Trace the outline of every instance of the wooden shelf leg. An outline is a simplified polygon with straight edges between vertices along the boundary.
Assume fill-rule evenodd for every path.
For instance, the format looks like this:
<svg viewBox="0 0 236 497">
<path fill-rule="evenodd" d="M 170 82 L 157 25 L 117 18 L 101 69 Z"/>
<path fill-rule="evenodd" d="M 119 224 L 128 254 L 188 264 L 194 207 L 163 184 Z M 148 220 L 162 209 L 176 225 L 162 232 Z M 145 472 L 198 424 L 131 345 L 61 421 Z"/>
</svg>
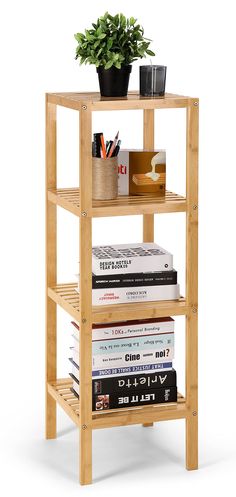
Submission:
<svg viewBox="0 0 236 497">
<path fill-rule="evenodd" d="M 80 373 L 80 413 L 79 417 L 80 423 L 80 483 L 83 485 L 92 483 L 92 216 L 92 170 L 91 147 L 92 121 L 92 115 L 90 103 L 85 103 L 82 107 L 80 113 L 80 216 L 80 353 L 79 357 Z"/>
<path fill-rule="evenodd" d="M 190 311 L 189 315 L 186 318 L 186 399 L 188 410 L 188 416 L 186 420 L 186 469 L 191 470 L 198 469 L 198 110 L 198 99 L 191 99 L 190 103 L 187 109 L 187 143 L 186 178 L 187 213 L 186 220 L 186 296 Z"/>
<path fill-rule="evenodd" d="M 47 382 L 56 380 L 57 372 L 57 356 L 56 335 L 57 331 L 56 312 L 56 304 L 47 296 L 48 287 L 56 285 L 57 273 L 57 250 L 56 239 L 57 217 L 56 205 L 49 203 L 47 199 L 47 190 L 50 188 L 56 188 L 56 105 L 47 103 L 46 99 L 46 385 L 46 418 L 45 423 L 46 427 L 45 434 L 47 439 L 51 439 L 56 438 L 56 401 L 48 394 L 47 387 Z"/>
<path fill-rule="evenodd" d="M 143 148 L 147 150 L 153 150 L 154 146 L 154 110 L 145 109 L 143 112 Z M 143 242 L 154 242 L 154 214 L 144 214 L 143 217 Z M 142 427 L 148 427 L 153 426 L 153 423 L 144 423 Z"/>
</svg>

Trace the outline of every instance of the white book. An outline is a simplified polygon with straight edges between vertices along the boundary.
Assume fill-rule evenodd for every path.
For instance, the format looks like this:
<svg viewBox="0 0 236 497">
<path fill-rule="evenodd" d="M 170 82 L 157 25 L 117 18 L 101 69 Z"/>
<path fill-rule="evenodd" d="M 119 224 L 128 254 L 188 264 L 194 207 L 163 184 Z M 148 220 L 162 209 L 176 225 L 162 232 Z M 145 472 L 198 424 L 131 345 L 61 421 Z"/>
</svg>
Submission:
<svg viewBox="0 0 236 497">
<path fill-rule="evenodd" d="M 172 300 L 176 300 L 180 298 L 180 290 L 179 283 L 175 285 L 168 285 L 145 287 L 128 287 L 122 288 L 96 289 L 92 290 L 92 304 L 96 306 L 97 305 L 122 304 L 125 303 L 134 303 L 154 301 Z"/>
<path fill-rule="evenodd" d="M 92 356 L 92 370 L 130 366 L 134 366 L 140 364 L 145 364 L 145 365 L 157 363 L 161 363 L 165 361 L 172 361 L 174 357 L 174 347 L 165 347 L 158 349 L 153 349 L 136 351 L 134 352 L 132 351 L 124 353 L 113 353 L 108 355 L 104 354 L 98 354 Z M 79 350 L 74 347 L 71 348 L 72 353 L 72 357 L 74 362 L 78 363 Z"/>
<path fill-rule="evenodd" d="M 92 248 L 92 272 L 97 275 L 127 273 L 146 272 L 150 271 L 154 272 L 159 271 L 173 270 L 173 255 L 155 243 L 137 243 L 135 244 L 125 244 L 109 246 L 96 246 Z"/>
<path fill-rule="evenodd" d="M 141 350 L 158 349 L 162 349 L 165 347 L 174 347 L 174 332 L 170 333 L 166 333 L 155 335 L 144 336 L 136 337 L 131 337 L 115 338 L 108 340 L 92 341 L 92 352 L 93 356 L 98 355 L 104 354 L 109 355 L 113 353 L 118 354 L 123 354 L 131 350 L 133 352 Z M 73 346 L 79 351 L 79 339 L 77 334 L 72 334 L 73 342 Z"/>
<path fill-rule="evenodd" d="M 93 325 L 92 334 L 92 340 L 95 341 L 111 339 L 118 338 L 124 338 L 144 336 L 159 334 L 164 333 L 169 333 L 174 332 L 174 320 L 169 317 L 164 318 L 149 319 L 141 321 L 141 320 L 104 324 Z M 74 333 L 79 336 L 79 323 L 75 322 L 72 322 L 73 327 L 72 328 Z"/>
</svg>

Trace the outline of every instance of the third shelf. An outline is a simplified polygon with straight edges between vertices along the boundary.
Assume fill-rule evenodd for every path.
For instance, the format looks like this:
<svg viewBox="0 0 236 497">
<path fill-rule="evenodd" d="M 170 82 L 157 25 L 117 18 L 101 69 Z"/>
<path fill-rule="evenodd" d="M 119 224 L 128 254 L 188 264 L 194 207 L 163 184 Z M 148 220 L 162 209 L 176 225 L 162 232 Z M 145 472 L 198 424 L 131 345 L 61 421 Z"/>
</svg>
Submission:
<svg viewBox="0 0 236 497">
<path fill-rule="evenodd" d="M 119 196 L 116 200 L 93 201 L 92 217 L 99 217 L 133 215 L 177 212 L 186 212 L 186 198 L 170 191 L 167 191 L 163 197 L 157 197 L 148 195 L 138 196 Z M 80 199 L 79 188 L 69 188 L 65 189 L 52 189 L 48 191 L 48 200 L 53 203 L 60 206 L 78 216 L 80 215 Z"/>
</svg>

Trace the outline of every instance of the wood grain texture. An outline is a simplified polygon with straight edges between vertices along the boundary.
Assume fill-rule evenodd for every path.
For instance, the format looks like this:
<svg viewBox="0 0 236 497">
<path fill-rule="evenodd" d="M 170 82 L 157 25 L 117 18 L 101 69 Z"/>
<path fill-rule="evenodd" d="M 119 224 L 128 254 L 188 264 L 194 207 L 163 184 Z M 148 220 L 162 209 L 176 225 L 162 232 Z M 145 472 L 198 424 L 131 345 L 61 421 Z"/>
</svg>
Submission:
<svg viewBox="0 0 236 497">
<path fill-rule="evenodd" d="M 93 323 L 107 323 L 116 322 L 124 320 L 124 316 L 127 321 L 135 319 L 143 319 L 159 317 L 163 317 L 171 315 L 187 315 L 189 310 L 185 299 L 182 297 L 178 300 L 132 303 L 92 306 L 92 319 Z M 48 293 L 52 299 L 71 315 L 75 319 L 79 321 L 80 319 L 80 296 L 76 289 L 78 287 L 77 283 L 68 283 L 49 288 Z"/>
<path fill-rule="evenodd" d="M 92 414 L 92 428 L 97 429 L 110 428 L 120 426 L 126 426 L 134 424 L 139 424 L 145 422 L 145 426 L 151 426 L 154 421 L 164 421 L 174 419 L 180 419 L 188 417 L 188 412 L 186 406 L 185 398 L 178 392 L 177 403 L 161 404 L 149 406 L 144 406 L 136 408 L 126 408 L 104 411 L 94 411 Z M 80 411 L 79 407 L 80 401 L 76 395 L 71 392 L 72 380 L 68 378 L 64 379 L 58 379 L 57 381 L 48 383 L 48 392 L 58 403 L 77 426 L 80 427 Z"/>
<path fill-rule="evenodd" d="M 92 162 L 91 151 L 92 129 L 92 122 L 91 105 L 87 103 L 81 105 L 80 118 L 80 186 L 81 190 L 80 199 L 80 231 L 79 235 L 80 241 L 80 311 L 80 352 L 79 356 L 80 374 L 80 481 L 82 485 L 92 483 L 92 220 L 91 216 L 92 210 Z"/>
<path fill-rule="evenodd" d="M 198 99 L 192 99 L 187 111 L 187 149 L 186 192 L 187 201 L 186 244 L 186 299 L 190 310 L 189 314 L 186 318 L 186 400 L 190 415 L 186 420 L 186 468 L 190 470 L 198 468 L 198 126 L 199 112 Z"/>
<path fill-rule="evenodd" d="M 166 191 L 164 197 L 156 197 L 152 195 L 138 196 L 120 196 L 113 200 L 109 200 L 103 201 L 93 200 L 92 207 L 92 217 L 105 217 L 116 216 L 133 215 L 175 212 L 186 212 L 186 198 L 173 192 Z M 79 188 L 67 189 L 52 189 L 48 191 L 48 199 L 53 203 L 62 207 L 77 216 L 80 216 L 80 192 Z M 151 219 L 148 215 L 146 219 Z"/>
<path fill-rule="evenodd" d="M 145 109 L 143 112 L 143 146 L 144 150 L 154 150 L 154 136 L 155 132 L 154 125 L 155 125 L 154 120 L 154 109 L 149 110 Z M 143 217 L 143 242 L 154 242 L 154 214 L 144 214 Z"/>
<path fill-rule="evenodd" d="M 45 341 L 46 349 L 46 383 L 45 387 L 46 401 L 46 405 L 45 434 L 47 439 L 51 439 L 56 437 L 56 402 L 48 393 L 47 386 L 47 382 L 56 379 L 57 371 L 57 347 L 56 343 L 57 337 L 56 306 L 55 302 L 48 297 L 48 287 L 56 284 L 57 280 L 57 242 L 56 238 L 57 218 L 56 206 L 49 202 L 47 196 L 47 192 L 49 188 L 56 188 L 57 175 L 56 156 L 56 105 L 48 103 L 46 98 L 46 179 L 46 191 L 45 195 L 46 203 L 46 290 L 46 337 Z"/>
<path fill-rule="evenodd" d="M 153 108 L 152 110 L 143 110 L 143 146 L 144 150 L 154 150 L 155 132 L 155 116 Z M 154 214 L 144 214 L 143 217 L 143 242 L 154 242 Z M 153 423 L 144 423 L 143 426 L 148 427 L 153 426 Z"/>
<path fill-rule="evenodd" d="M 101 97 L 100 93 L 96 92 L 89 92 L 79 93 L 71 92 L 49 93 L 48 96 L 49 102 L 72 109 L 80 110 L 83 104 L 91 104 L 92 111 L 127 110 L 133 110 L 146 109 L 148 110 L 158 108 L 178 108 L 187 107 L 189 101 L 189 97 L 166 93 L 164 97 L 158 97 L 152 98 L 140 96 L 138 91 L 130 91 L 126 97 L 117 98 Z"/>
</svg>

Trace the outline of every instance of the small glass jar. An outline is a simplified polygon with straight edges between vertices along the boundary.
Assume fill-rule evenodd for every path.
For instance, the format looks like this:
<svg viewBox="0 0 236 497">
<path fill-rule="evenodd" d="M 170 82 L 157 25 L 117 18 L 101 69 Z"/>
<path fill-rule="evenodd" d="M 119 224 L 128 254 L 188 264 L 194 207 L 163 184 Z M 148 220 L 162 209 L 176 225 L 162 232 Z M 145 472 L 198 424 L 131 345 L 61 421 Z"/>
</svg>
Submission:
<svg viewBox="0 0 236 497">
<path fill-rule="evenodd" d="M 140 67 L 140 95 L 149 97 L 164 96 L 165 92 L 166 73 L 167 67 L 158 65 L 145 65 Z"/>
</svg>

